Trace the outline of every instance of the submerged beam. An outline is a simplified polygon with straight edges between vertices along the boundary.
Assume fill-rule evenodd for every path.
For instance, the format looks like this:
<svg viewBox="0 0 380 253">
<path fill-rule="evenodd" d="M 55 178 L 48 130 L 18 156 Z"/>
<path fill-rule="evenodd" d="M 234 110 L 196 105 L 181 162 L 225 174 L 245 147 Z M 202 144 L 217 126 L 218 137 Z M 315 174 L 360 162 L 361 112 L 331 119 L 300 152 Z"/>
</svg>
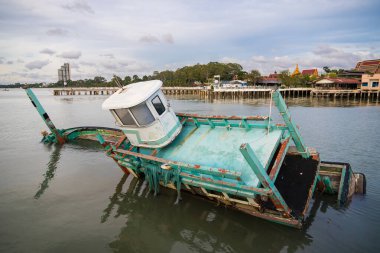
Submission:
<svg viewBox="0 0 380 253">
<path fill-rule="evenodd" d="M 36 109 L 45 123 L 53 134 L 54 134 L 56 138 L 56 142 L 60 143 L 61 144 L 65 143 L 65 140 L 53 123 L 50 119 L 49 115 L 46 112 L 33 92 L 30 88 L 28 88 L 25 90 L 27 94 L 33 105 Z"/>
</svg>

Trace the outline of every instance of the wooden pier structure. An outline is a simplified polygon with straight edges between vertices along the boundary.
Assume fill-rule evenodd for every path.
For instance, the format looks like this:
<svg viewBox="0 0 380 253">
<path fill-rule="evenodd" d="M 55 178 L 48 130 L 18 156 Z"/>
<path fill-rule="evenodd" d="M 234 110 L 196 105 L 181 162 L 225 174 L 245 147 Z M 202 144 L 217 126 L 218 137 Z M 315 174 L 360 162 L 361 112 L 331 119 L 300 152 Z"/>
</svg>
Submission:
<svg viewBox="0 0 380 253">
<path fill-rule="evenodd" d="M 117 87 L 76 87 L 70 88 L 72 87 L 68 88 L 63 88 L 55 89 L 53 90 L 53 94 L 54 96 L 71 95 L 110 95 L 116 92 L 119 88 Z"/>
<path fill-rule="evenodd" d="M 340 98 L 344 98 L 362 99 L 375 100 L 375 98 L 377 102 L 379 99 L 380 91 L 362 90 L 327 90 L 313 89 L 311 92 L 311 96 L 316 97 Z"/>
<path fill-rule="evenodd" d="M 162 90 L 165 95 L 197 95 L 203 98 L 210 98 L 223 99 L 228 98 L 232 99 L 261 98 L 270 98 L 270 95 L 273 88 L 251 87 L 233 88 L 218 88 L 212 89 L 209 87 L 161 87 Z M 306 97 L 325 98 L 332 98 L 365 99 L 378 101 L 380 96 L 380 91 L 350 90 L 335 90 L 327 89 L 325 90 L 313 88 L 283 88 L 279 90 L 282 96 L 286 98 Z M 110 95 L 117 91 L 118 87 L 76 87 L 74 88 L 64 88 L 54 89 L 52 93 L 56 96 L 69 95 Z"/>
</svg>

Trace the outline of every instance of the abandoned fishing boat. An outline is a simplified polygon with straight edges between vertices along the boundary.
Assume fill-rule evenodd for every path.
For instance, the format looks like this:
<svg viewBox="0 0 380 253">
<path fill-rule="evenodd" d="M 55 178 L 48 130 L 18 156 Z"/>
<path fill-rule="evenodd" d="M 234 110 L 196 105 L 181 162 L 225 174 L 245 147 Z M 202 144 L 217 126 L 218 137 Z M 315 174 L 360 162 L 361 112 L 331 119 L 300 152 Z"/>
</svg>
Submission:
<svg viewBox="0 0 380 253">
<path fill-rule="evenodd" d="M 272 100 L 284 120 L 284 124 L 274 124 L 269 116 L 252 116 L 248 117 L 228 116 L 203 116 L 194 114 L 176 113 L 170 105 L 161 90 L 162 82 L 158 80 L 136 83 L 122 87 L 105 101 L 102 106 L 104 110 L 109 110 L 120 128 L 87 127 L 78 127 L 66 129 L 57 129 L 30 88 L 25 91 L 52 133 L 44 133 L 43 142 L 61 144 L 78 139 L 85 139 L 97 141 L 103 146 L 107 155 L 114 160 L 124 173 L 148 180 L 151 189 L 155 194 L 159 192 L 160 185 L 178 190 L 179 201 L 181 189 L 260 218 L 294 227 L 301 228 L 307 215 L 309 204 L 315 191 L 319 190 L 329 194 L 337 194 L 337 204 L 342 205 L 348 202 L 354 193 L 365 193 L 365 176 L 360 173 L 354 173 L 348 163 L 326 162 L 321 161 L 319 154 L 315 149 L 306 147 L 279 91 L 273 91 Z"/>
</svg>

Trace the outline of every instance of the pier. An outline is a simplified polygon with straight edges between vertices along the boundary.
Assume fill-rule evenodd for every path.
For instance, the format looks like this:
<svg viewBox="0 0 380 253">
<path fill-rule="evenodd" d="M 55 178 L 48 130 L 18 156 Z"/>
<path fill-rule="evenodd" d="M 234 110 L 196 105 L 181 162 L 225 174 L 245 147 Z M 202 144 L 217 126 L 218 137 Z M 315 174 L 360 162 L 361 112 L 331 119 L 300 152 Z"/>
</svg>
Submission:
<svg viewBox="0 0 380 253">
<path fill-rule="evenodd" d="M 380 91 L 360 90 L 327 90 L 313 89 L 311 92 L 311 96 L 314 97 L 320 97 L 337 98 L 341 98 L 346 97 L 344 98 L 361 99 L 365 99 L 372 100 L 376 99 L 377 102 L 379 99 Z"/>
<path fill-rule="evenodd" d="M 55 89 L 53 90 L 53 94 L 54 96 L 71 95 L 110 95 L 117 91 L 120 88 L 116 87 L 76 87 L 70 88 L 72 87 L 68 88 L 63 88 Z"/>
<path fill-rule="evenodd" d="M 245 87 L 243 88 L 217 88 L 211 91 L 214 98 L 230 98 L 234 99 L 247 98 L 269 98 L 271 95 L 272 88 L 252 87 Z M 283 97 L 307 97 L 311 95 L 312 88 L 287 88 L 283 89 L 278 89 Z M 207 98 L 210 94 L 204 94 Z"/>
<path fill-rule="evenodd" d="M 212 89 L 209 87 L 162 87 L 161 89 L 165 95 L 197 95 L 203 98 L 210 98 L 223 99 L 227 98 L 231 99 L 270 98 L 272 88 L 265 88 L 257 86 L 251 87 L 231 88 L 218 88 Z M 282 96 L 286 98 L 308 97 L 317 98 L 333 98 L 362 99 L 374 100 L 378 101 L 380 96 L 380 91 L 361 90 L 325 89 L 325 90 L 313 88 L 284 88 L 279 90 Z M 78 87 L 73 88 L 65 88 L 53 89 L 53 96 L 72 95 L 110 95 L 116 92 L 120 88 L 114 87 Z"/>
</svg>

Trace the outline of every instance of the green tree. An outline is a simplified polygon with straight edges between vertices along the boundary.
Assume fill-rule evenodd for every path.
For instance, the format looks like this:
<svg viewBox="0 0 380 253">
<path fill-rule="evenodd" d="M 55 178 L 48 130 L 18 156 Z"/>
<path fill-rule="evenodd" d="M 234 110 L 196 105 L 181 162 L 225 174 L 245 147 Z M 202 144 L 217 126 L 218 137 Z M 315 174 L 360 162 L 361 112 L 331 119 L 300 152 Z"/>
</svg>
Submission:
<svg viewBox="0 0 380 253">
<path fill-rule="evenodd" d="M 115 74 L 111 80 L 110 85 L 115 86 L 123 85 L 123 80 L 118 76 L 116 75 Z"/>
<path fill-rule="evenodd" d="M 124 85 L 128 85 L 129 84 L 132 82 L 132 78 L 129 76 L 125 76 L 123 81 Z"/>
<path fill-rule="evenodd" d="M 137 76 L 136 74 L 132 76 L 132 82 L 137 82 L 141 81 L 141 80 L 138 75 Z"/>
<path fill-rule="evenodd" d="M 260 81 L 261 75 L 261 73 L 257 70 L 253 69 L 255 70 L 250 70 L 252 71 L 248 74 L 247 74 L 246 78 L 248 79 L 248 83 L 252 85 L 255 85 L 256 84 L 259 79 Z"/>
<path fill-rule="evenodd" d="M 96 76 L 93 81 L 96 83 L 106 83 L 107 82 L 106 78 L 105 78 L 101 76 Z"/>
<path fill-rule="evenodd" d="M 324 66 L 323 69 L 326 73 L 329 73 L 331 71 L 329 67 L 328 66 Z"/>
</svg>

